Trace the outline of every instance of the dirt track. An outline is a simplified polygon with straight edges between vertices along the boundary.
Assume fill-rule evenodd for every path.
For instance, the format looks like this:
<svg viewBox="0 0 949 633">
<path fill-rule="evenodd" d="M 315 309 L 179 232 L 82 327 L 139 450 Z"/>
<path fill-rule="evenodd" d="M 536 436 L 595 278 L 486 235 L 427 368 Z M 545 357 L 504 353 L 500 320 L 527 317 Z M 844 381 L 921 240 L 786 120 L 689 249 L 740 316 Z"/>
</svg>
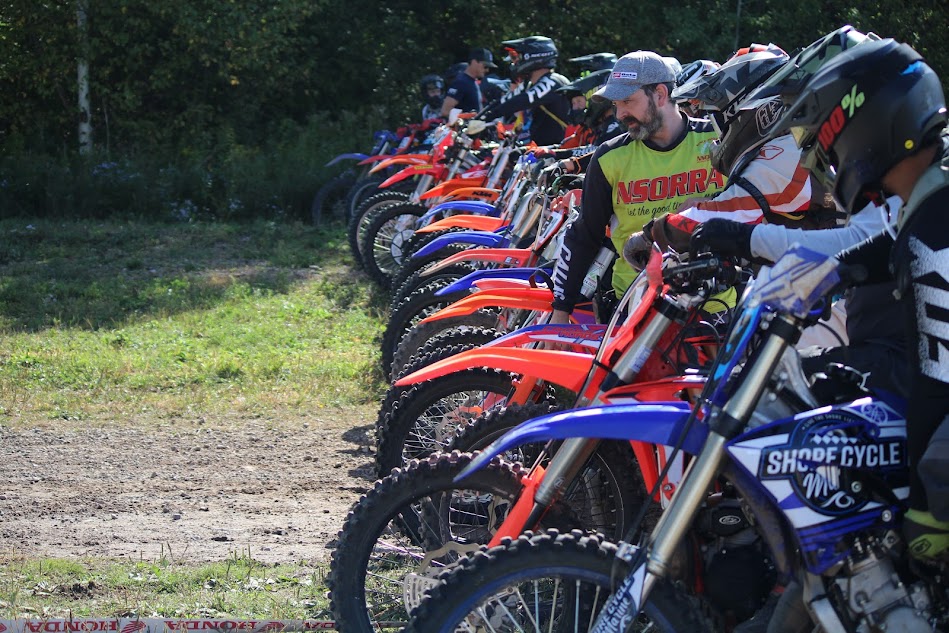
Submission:
<svg viewBox="0 0 949 633">
<path fill-rule="evenodd" d="M 168 421 L 138 420 L 80 426 L 76 423 L 22 429 L 0 428 L 0 540 L 3 552 L 49 557 L 86 556 L 157 560 L 162 556 L 191 561 L 223 560 L 237 552 L 263 562 L 325 562 L 350 505 L 371 485 L 373 465 L 369 448 L 375 412 L 367 410 L 321 411 L 319 416 L 275 422 L 257 419 L 245 420 Z"/>
</svg>

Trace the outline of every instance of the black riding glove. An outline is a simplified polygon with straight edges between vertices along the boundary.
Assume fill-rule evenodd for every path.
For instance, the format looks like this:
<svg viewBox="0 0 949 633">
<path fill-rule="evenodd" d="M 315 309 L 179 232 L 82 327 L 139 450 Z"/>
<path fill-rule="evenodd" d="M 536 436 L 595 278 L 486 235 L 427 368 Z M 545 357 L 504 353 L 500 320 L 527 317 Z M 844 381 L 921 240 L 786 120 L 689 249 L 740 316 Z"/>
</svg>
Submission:
<svg viewBox="0 0 949 633">
<path fill-rule="evenodd" d="M 708 250 L 717 255 L 729 256 L 734 255 L 749 261 L 753 260 L 751 249 L 751 236 L 755 226 L 721 218 L 714 218 L 702 223 L 694 230 L 690 239 L 690 252 L 693 256 L 699 252 Z"/>
</svg>

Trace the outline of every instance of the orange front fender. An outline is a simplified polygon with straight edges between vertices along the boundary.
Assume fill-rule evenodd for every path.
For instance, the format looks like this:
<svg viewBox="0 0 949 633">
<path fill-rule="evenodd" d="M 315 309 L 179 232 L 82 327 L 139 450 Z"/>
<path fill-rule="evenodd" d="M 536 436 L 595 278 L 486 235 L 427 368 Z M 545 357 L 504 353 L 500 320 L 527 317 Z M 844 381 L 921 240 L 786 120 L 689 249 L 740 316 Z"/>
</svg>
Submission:
<svg viewBox="0 0 949 633">
<path fill-rule="evenodd" d="M 476 367 L 489 367 L 557 384 L 575 392 L 579 392 L 593 364 L 594 357 L 589 354 L 552 350 L 509 348 L 493 348 L 489 347 L 468 350 L 432 364 L 402 378 L 394 384 L 399 387 L 405 387 L 448 374 Z"/>
<path fill-rule="evenodd" d="M 406 154 L 385 159 L 380 161 L 369 170 L 369 174 L 373 174 L 392 166 L 397 165 L 413 165 L 431 163 L 431 157 L 427 154 Z"/>
<path fill-rule="evenodd" d="M 422 271 L 422 276 L 428 276 L 459 262 L 472 261 L 496 263 L 504 266 L 525 267 L 532 253 L 529 249 L 499 248 L 474 248 L 456 253 L 444 259 L 435 265 Z"/>
<path fill-rule="evenodd" d="M 552 291 L 544 288 L 514 287 L 506 291 L 497 288 L 491 291 L 478 291 L 457 301 L 420 321 L 420 323 L 427 323 L 451 317 L 469 315 L 482 308 L 489 307 L 501 307 L 534 310 L 551 311 Z"/>
<path fill-rule="evenodd" d="M 476 230 L 480 230 L 492 232 L 504 225 L 504 221 L 499 218 L 489 216 L 471 215 L 456 215 L 450 217 L 441 219 L 415 231 L 417 233 L 433 232 L 451 228 L 462 228 Z"/>
</svg>

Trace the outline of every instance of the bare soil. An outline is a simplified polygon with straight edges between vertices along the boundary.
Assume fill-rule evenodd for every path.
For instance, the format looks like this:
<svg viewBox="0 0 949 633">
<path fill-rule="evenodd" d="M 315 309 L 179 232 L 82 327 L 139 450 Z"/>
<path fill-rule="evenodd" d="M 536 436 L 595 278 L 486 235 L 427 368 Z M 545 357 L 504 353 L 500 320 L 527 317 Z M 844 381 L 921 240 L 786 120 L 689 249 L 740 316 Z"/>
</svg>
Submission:
<svg viewBox="0 0 949 633">
<path fill-rule="evenodd" d="M 367 409 L 324 411 L 313 417 L 280 420 L 244 419 L 161 420 L 143 419 L 79 424 L 73 421 L 57 425 L 0 427 L 0 552 L 43 557 L 103 557 L 153 561 L 165 557 L 180 561 L 217 561 L 244 554 L 265 563 L 325 563 L 350 506 L 372 485 L 374 469 L 371 449 L 373 412 Z"/>
</svg>

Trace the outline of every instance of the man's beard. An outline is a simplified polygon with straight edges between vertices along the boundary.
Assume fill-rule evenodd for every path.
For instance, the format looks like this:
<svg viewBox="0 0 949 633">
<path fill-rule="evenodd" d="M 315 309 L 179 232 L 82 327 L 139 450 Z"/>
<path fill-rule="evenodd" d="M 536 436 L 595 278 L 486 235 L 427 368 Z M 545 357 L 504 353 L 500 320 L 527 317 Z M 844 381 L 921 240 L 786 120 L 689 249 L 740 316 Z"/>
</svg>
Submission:
<svg viewBox="0 0 949 633">
<path fill-rule="evenodd" d="M 631 115 L 624 116 L 621 121 L 627 127 L 630 137 L 635 140 L 645 140 L 649 138 L 660 131 L 662 127 L 662 120 L 657 106 L 652 98 L 649 97 L 645 121 L 641 121 Z"/>
</svg>

